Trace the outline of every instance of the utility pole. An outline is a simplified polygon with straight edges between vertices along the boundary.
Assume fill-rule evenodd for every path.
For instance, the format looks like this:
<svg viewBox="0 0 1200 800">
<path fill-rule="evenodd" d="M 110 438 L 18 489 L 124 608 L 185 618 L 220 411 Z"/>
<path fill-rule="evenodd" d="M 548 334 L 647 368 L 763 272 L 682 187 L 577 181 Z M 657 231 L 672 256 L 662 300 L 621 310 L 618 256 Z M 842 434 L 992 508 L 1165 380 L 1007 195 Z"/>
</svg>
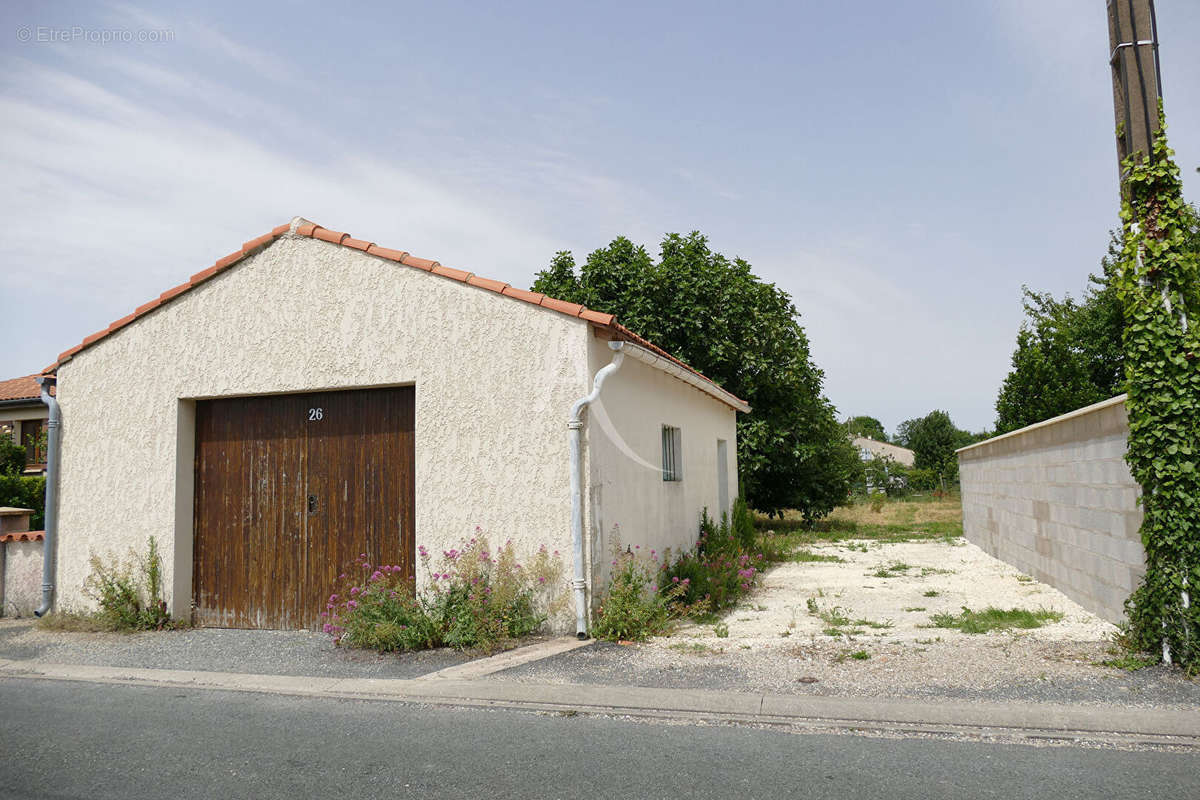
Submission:
<svg viewBox="0 0 1200 800">
<path fill-rule="evenodd" d="M 1153 137 L 1159 129 L 1158 102 L 1162 96 L 1161 73 L 1159 64 L 1157 28 L 1153 0 L 1107 0 L 1111 71 L 1113 83 L 1117 146 L 1121 185 L 1123 192 L 1128 175 L 1123 163 L 1127 157 L 1140 152 L 1145 157 L 1151 157 Z"/>
</svg>

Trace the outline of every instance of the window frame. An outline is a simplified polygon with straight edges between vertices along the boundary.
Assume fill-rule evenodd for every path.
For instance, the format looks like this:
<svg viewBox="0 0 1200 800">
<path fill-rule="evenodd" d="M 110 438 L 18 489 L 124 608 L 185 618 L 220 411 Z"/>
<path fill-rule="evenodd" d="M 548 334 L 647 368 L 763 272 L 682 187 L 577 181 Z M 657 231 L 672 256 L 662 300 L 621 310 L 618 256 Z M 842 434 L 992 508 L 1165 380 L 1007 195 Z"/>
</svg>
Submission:
<svg viewBox="0 0 1200 800">
<path fill-rule="evenodd" d="M 682 434 L 680 427 L 663 424 L 661 428 L 662 470 L 662 481 L 668 483 L 677 483 L 683 481 Z"/>
</svg>

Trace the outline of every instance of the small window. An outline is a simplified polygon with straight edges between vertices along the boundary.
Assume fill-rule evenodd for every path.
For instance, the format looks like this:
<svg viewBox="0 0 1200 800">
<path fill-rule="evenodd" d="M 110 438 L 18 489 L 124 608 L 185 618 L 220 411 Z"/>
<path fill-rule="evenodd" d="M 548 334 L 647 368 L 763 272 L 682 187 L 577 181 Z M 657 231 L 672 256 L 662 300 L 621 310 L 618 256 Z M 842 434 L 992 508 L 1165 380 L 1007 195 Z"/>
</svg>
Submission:
<svg viewBox="0 0 1200 800">
<path fill-rule="evenodd" d="M 682 480 L 681 433 L 679 428 L 663 425 L 662 430 L 662 464 L 664 481 L 678 481 Z"/>
</svg>

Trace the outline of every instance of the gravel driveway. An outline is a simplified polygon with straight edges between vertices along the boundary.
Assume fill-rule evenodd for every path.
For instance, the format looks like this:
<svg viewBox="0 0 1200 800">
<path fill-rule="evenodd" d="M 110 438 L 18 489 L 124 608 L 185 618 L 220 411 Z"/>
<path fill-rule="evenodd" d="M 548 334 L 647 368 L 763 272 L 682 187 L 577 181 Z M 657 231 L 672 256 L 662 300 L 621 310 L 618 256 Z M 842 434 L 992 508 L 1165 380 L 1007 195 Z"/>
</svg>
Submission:
<svg viewBox="0 0 1200 800">
<path fill-rule="evenodd" d="M 672 635 L 628 647 L 605 643 L 498 673 L 494 678 L 513 681 L 596 683 L 885 697 L 936 697 L 1132 705 L 1169 705 L 1200 709 L 1200 681 L 1184 679 L 1179 672 L 1154 667 L 1132 673 L 1098 664 L 1113 657 L 1111 639 L 1116 627 L 1087 612 L 1053 588 L 1036 582 L 963 540 L 898 543 L 845 542 L 810 546 L 811 553 L 839 561 L 788 563 L 771 570 L 753 596 L 725 616 L 720 625 L 683 625 Z M 932 626 L 933 614 L 958 614 L 964 606 L 978 611 L 990 606 L 1061 612 L 1062 620 L 1031 630 L 971 634 Z"/>
<path fill-rule="evenodd" d="M 323 677 L 388 678 L 414 678 L 470 660 L 470 656 L 449 648 L 415 653 L 381 655 L 370 651 L 337 649 L 328 635 L 302 631 L 269 631 L 204 628 L 131 634 L 43 631 L 36 628 L 32 620 L 0 620 L 0 659 L 37 660 L 47 663 L 74 664 Z"/>
</svg>

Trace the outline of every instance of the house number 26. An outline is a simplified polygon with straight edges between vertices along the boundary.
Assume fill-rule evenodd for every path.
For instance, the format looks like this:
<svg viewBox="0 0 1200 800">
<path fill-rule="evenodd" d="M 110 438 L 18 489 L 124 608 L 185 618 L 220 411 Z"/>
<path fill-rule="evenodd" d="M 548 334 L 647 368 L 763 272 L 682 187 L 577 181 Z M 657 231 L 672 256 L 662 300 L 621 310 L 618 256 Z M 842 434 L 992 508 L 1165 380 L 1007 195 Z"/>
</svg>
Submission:
<svg viewBox="0 0 1200 800">
<path fill-rule="evenodd" d="M 323 409 L 319 407 L 315 408 L 310 408 L 308 411 L 308 421 L 319 421 L 323 419 Z"/>
</svg>

